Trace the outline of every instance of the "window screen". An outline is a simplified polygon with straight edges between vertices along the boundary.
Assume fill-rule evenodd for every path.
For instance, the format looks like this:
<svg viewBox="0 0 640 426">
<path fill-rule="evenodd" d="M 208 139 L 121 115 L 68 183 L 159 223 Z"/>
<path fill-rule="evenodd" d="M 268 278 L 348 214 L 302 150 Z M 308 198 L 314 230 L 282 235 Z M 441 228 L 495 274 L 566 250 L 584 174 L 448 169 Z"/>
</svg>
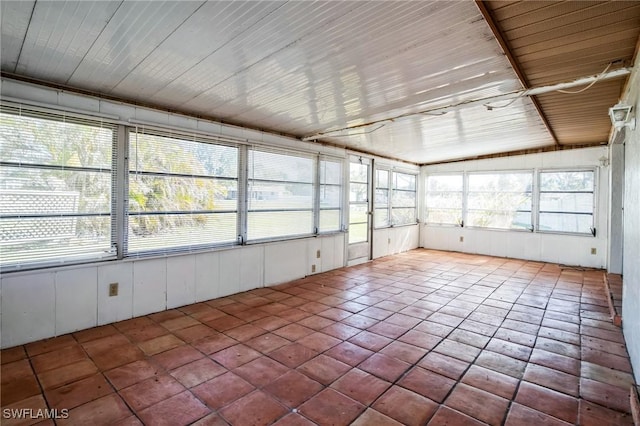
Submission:
<svg viewBox="0 0 640 426">
<path fill-rule="evenodd" d="M 320 233 L 338 231 L 341 229 L 342 195 L 342 176 L 343 164 L 342 160 L 338 159 L 320 158 L 319 164 L 320 170 L 319 193 L 319 221 L 318 230 Z"/>
<path fill-rule="evenodd" d="M 380 169 L 376 169 L 375 188 L 375 204 L 374 219 L 375 227 L 378 228 L 386 227 L 390 225 L 390 211 L 389 207 L 390 189 L 389 185 L 390 177 L 390 173 L 388 170 Z"/>
<path fill-rule="evenodd" d="M 542 231 L 576 233 L 591 233 L 593 227 L 594 199 L 594 186 L 595 174 L 593 170 L 587 171 L 540 171 L 540 196 L 538 230 Z"/>
<path fill-rule="evenodd" d="M 467 212 L 467 219 L 464 225 L 479 227 L 502 229 L 532 229 L 532 173 L 520 173 L 502 172 L 500 173 L 474 173 L 468 175 Z"/>
<path fill-rule="evenodd" d="M 129 142 L 129 193 L 128 216 L 128 253 L 159 252 L 233 242 L 237 240 L 238 148 L 179 136 L 148 132 L 139 129 L 130 131 Z"/>
<path fill-rule="evenodd" d="M 247 241 L 290 236 L 312 234 L 314 230 L 314 189 L 315 159 L 310 156 L 294 155 L 253 149 L 249 149 L 248 156 L 247 229 Z"/>
<path fill-rule="evenodd" d="M 392 172 L 392 189 L 391 218 L 393 225 L 416 224 L 416 208 L 417 204 L 416 197 L 416 176 L 411 174 L 396 172 Z"/>
<path fill-rule="evenodd" d="M 31 264 L 58 263 L 115 256 L 112 246 L 112 193 L 114 153 L 114 126 L 80 118 L 3 106 L 0 112 L 1 169 L 0 198 L 0 236 L 1 264 L 4 269 L 23 268 Z"/>
<path fill-rule="evenodd" d="M 431 175 L 427 177 L 426 206 L 426 222 L 430 224 L 451 225 L 461 225 L 463 214 L 463 174 L 453 174 L 451 175 Z"/>
</svg>

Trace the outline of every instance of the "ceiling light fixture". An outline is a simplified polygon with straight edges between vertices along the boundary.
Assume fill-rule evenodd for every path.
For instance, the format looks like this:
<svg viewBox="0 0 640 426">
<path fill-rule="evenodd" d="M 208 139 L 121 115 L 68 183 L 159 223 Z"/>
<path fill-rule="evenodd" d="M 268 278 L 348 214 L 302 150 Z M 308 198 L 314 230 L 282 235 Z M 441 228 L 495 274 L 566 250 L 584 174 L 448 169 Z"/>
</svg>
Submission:
<svg viewBox="0 0 640 426">
<path fill-rule="evenodd" d="M 616 130 L 620 130 L 624 127 L 627 127 L 632 130 L 635 130 L 636 121 L 634 117 L 631 116 L 632 106 L 621 103 L 618 103 L 609 109 L 609 115 L 611 119 L 612 124 Z"/>
</svg>

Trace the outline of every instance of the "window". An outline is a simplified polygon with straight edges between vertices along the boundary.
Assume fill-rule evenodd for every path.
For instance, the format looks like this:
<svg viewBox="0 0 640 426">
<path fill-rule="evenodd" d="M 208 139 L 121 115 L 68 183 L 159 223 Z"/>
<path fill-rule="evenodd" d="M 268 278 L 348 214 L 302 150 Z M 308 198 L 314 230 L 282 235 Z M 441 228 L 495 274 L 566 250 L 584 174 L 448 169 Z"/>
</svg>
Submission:
<svg viewBox="0 0 640 426">
<path fill-rule="evenodd" d="M 427 177 L 426 208 L 426 222 L 431 224 L 448 225 L 462 225 L 463 211 L 463 174 L 454 174 L 452 175 L 431 175 Z"/>
<path fill-rule="evenodd" d="M 540 171 L 540 194 L 538 231 L 577 233 L 591 233 L 593 229 L 594 209 L 594 188 L 595 174 L 593 170 L 586 171 Z"/>
<path fill-rule="evenodd" d="M 247 201 L 248 205 L 247 222 L 247 240 L 256 240 L 281 237 L 312 234 L 314 230 L 314 188 L 315 162 L 313 157 L 250 149 L 248 155 L 248 188 Z"/>
<path fill-rule="evenodd" d="M 238 192 L 238 148 L 206 142 L 180 136 L 131 130 L 129 138 L 129 160 L 128 253 L 168 251 L 174 249 L 193 248 L 237 241 Z"/>
<path fill-rule="evenodd" d="M 396 172 L 392 172 L 392 190 L 391 215 L 392 224 L 397 225 L 416 224 L 416 176 L 411 174 Z"/>
<path fill-rule="evenodd" d="M 320 158 L 319 165 L 320 170 L 319 193 L 319 217 L 318 232 L 322 233 L 327 232 L 332 232 L 341 230 L 342 219 L 341 215 L 342 209 L 342 177 L 343 163 L 341 159 Z"/>
<path fill-rule="evenodd" d="M 369 164 L 365 162 L 364 163 L 350 162 L 349 195 L 349 244 L 368 242 L 369 216 L 368 210 L 369 208 L 368 192 L 369 172 Z"/>
<path fill-rule="evenodd" d="M 374 218 L 375 222 L 375 227 L 378 228 L 386 227 L 390 225 L 389 192 L 390 194 L 389 181 L 390 173 L 388 170 L 380 169 L 376 169 L 375 206 Z"/>
<path fill-rule="evenodd" d="M 0 236 L 1 264 L 4 269 L 17 269 L 33 264 L 60 263 L 69 261 L 90 260 L 115 256 L 112 233 L 112 197 L 115 127 L 108 124 L 69 116 L 22 109 L 3 105 L 0 115 L 1 164 L 0 203 Z"/>
<path fill-rule="evenodd" d="M 499 173 L 473 173 L 468 175 L 467 214 L 465 225 L 476 227 L 480 227 L 500 229 L 532 229 L 532 172 L 524 172 L 518 173 L 503 172 Z"/>
</svg>

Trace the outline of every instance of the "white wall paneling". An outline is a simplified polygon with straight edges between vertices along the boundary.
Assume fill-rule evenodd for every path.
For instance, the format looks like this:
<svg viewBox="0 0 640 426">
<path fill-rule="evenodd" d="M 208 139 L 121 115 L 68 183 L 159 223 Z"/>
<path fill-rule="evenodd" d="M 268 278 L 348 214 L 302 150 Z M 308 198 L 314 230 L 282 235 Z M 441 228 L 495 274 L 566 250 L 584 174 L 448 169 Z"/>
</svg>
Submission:
<svg viewBox="0 0 640 426">
<path fill-rule="evenodd" d="M 82 268 L 61 270 L 55 273 L 55 293 L 56 297 L 55 310 L 55 334 L 59 335 L 92 327 L 97 325 L 97 293 L 98 283 L 96 266 Z"/>
<path fill-rule="evenodd" d="M 97 311 L 98 326 L 118 321 L 129 319 L 133 317 L 133 262 L 116 262 L 100 265 L 98 267 L 98 291 L 97 298 L 98 302 Z M 109 284 L 118 282 L 118 296 L 109 296 Z"/>
<path fill-rule="evenodd" d="M 196 302 L 196 256 L 190 255 L 183 255 L 181 256 L 168 257 L 166 261 L 167 274 L 166 278 L 167 286 L 167 309 L 183 306 Z"/>
<path fill-rule="evenodd" d="M 133 316 L 139 316 L 165 310 L 167 306 L 167 271 L 165 258 L 159 258 L 157 259 L 150 259 L 143 261 L 135 261 L 133 269 Z"/>
</svg>

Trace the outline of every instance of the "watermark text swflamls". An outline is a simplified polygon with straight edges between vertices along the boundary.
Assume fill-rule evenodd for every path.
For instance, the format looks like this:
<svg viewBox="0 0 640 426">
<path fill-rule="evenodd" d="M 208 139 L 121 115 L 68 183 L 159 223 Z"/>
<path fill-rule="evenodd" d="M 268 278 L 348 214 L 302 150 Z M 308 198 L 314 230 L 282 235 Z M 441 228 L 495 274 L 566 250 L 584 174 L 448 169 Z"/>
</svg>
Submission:
<svg viewBox="0 0 640 426">
<path fill-rule="evenodd" d="M 69 418 L 69 409 L 40 409 L 26 408 L 14 409 L 6 408 L 2 410 L 2 417 L 5 419 L 54 419 L 65 419 Z"/>
</svg>

